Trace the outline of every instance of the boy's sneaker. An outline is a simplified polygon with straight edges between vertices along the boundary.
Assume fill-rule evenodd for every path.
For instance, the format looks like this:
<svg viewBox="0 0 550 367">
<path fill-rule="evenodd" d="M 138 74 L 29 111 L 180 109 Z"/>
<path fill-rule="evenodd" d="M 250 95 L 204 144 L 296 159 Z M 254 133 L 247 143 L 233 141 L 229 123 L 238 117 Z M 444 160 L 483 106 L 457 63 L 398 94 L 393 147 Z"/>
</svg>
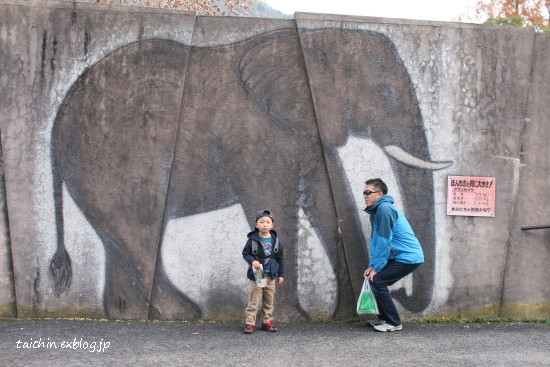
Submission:
<svg viewBox="0 0 550 367">
<path fill-rule="evenodd" d="M 374 326 L 374 329 L 378 331 L 383 332 L 397 331 L 402 330 L 402 325 L 391 325 L 387 323 L 385 323 L 381 325 Z"/>
<path fill-rule="evenodd" d="M 386 322 L 382 319 L 379 319 L 375 320 L 368 320 L 367 323 L 368 325 L 373 327 L 385 324 Z"/>
<path fill-rule="evenodd" d="M 252 334 L 254 331 L 254 326 L 252 325 L 246 325 L 245 330 L 244 328 L 244 333 L 247 334 Z"/>
<path fill-rule="evenodd" d="M 272 322 L 273 321 L 270 321 L 267 323 L 262 324 L 261 329 L 266 331 L 273 332 L 277 332 L 278 330 Z"/>
</svg>

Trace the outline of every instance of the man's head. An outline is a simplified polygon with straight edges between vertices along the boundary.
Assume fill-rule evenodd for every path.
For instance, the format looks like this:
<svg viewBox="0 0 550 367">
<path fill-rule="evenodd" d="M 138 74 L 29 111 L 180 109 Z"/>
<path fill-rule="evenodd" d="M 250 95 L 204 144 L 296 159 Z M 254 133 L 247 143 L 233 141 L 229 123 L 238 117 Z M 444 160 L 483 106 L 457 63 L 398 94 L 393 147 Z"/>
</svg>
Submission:
<svg viewBox="0 0 550 367">
<path fill-rule="evenodd" d="M 373 178 L 375 179 L 370 179 L 365 182 L 366 186 L 365 186 L 363 194 L 365 202 L 367 207 L 371 207 L 375 205 L 380 198 L 384 195 L 388 193 L 388 189 L 386 184 L 379 178 Z"/>
</svg>

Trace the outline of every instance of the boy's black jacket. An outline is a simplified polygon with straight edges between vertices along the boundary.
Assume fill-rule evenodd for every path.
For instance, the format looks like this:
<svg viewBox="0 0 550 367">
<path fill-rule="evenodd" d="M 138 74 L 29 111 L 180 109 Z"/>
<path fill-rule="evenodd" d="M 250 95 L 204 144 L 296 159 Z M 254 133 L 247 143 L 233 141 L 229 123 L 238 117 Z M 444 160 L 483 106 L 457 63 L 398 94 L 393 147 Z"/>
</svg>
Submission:
<svg viewBox="0 0 550 367">
<path fill-rule="evenodd" d="M 259 236 L 259 232 L 257 229 L 251 232 L 247 235 L 248 239 L 242 252 L 242 256 L 249 265 L 247 276 L 249 280 L 255 280 L 251 264 L 252 262 L 257 260 L 263 263 L 260 259 L 265 259 L 266 257 L 261 243 L 258 247 L 258 255 L 254 256 L 252 253 L 252 238 L 260 242 L 262 238 Z M 278 254 L 272 257 L 270 261 L 271 269 L 271 276 L 275 278 L 284 276 L 283 245 L 279 238 L 279 244 L 280 248 Z M 272 239 L 274 245 L 278 236 L 275 230 L 270 231 Z"/>
</svg>

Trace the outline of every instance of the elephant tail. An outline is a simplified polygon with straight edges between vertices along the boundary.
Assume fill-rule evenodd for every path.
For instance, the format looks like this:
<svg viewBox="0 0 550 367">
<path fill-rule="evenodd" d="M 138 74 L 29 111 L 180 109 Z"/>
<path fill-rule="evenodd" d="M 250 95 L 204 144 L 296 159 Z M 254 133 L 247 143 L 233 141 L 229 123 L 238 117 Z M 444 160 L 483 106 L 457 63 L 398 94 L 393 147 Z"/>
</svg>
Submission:
<svg viewBox="0 0 550 367">
<path fill-rule="evenodd" d="M 57 297 L 64 293 L 70 288 L 72 277 L 72 266 L 70 257 L 65 247 L 64 240 L 63 211 L 63 207 L 62 186 L 63 182 L 58 171 L 56 169 L 55 158 L 54 157 L 53 171 L 54 196 L 55 206 L 56 227 L 57 231 L 57 249 L 50 262 L 50 273 L 54 292 Z M 55 153 L 51 155 L 55 157 Z"/>
<path fill-rule="evenodd" d="M 54 290 L 55 295 L 58 297 L 69 289 L 70 287 L 72 276 L 72 267 L 70 257 L 67 252 L 64 248 L 58 248 L 52 259 L 50 263 L 50 272 L 52 277 Z"/>
</svg>

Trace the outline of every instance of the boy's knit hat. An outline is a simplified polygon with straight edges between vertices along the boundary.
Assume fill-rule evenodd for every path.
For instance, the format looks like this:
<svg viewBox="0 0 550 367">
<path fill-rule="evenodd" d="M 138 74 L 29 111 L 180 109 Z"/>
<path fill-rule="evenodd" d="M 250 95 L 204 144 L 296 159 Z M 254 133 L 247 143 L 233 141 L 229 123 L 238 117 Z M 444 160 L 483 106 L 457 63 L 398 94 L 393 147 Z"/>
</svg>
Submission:
<svg viewBox="0 0 550 367">
<path fill-rule="evenodd" d="M 255 223 L 259 219 L 263 217 L 268 217 L 272 219 L 274 222 L 274 218 L 272 212 L 268 210 L 264 209 L 265 210 L 260 210 L 256 215 Z"/>
</svg>

